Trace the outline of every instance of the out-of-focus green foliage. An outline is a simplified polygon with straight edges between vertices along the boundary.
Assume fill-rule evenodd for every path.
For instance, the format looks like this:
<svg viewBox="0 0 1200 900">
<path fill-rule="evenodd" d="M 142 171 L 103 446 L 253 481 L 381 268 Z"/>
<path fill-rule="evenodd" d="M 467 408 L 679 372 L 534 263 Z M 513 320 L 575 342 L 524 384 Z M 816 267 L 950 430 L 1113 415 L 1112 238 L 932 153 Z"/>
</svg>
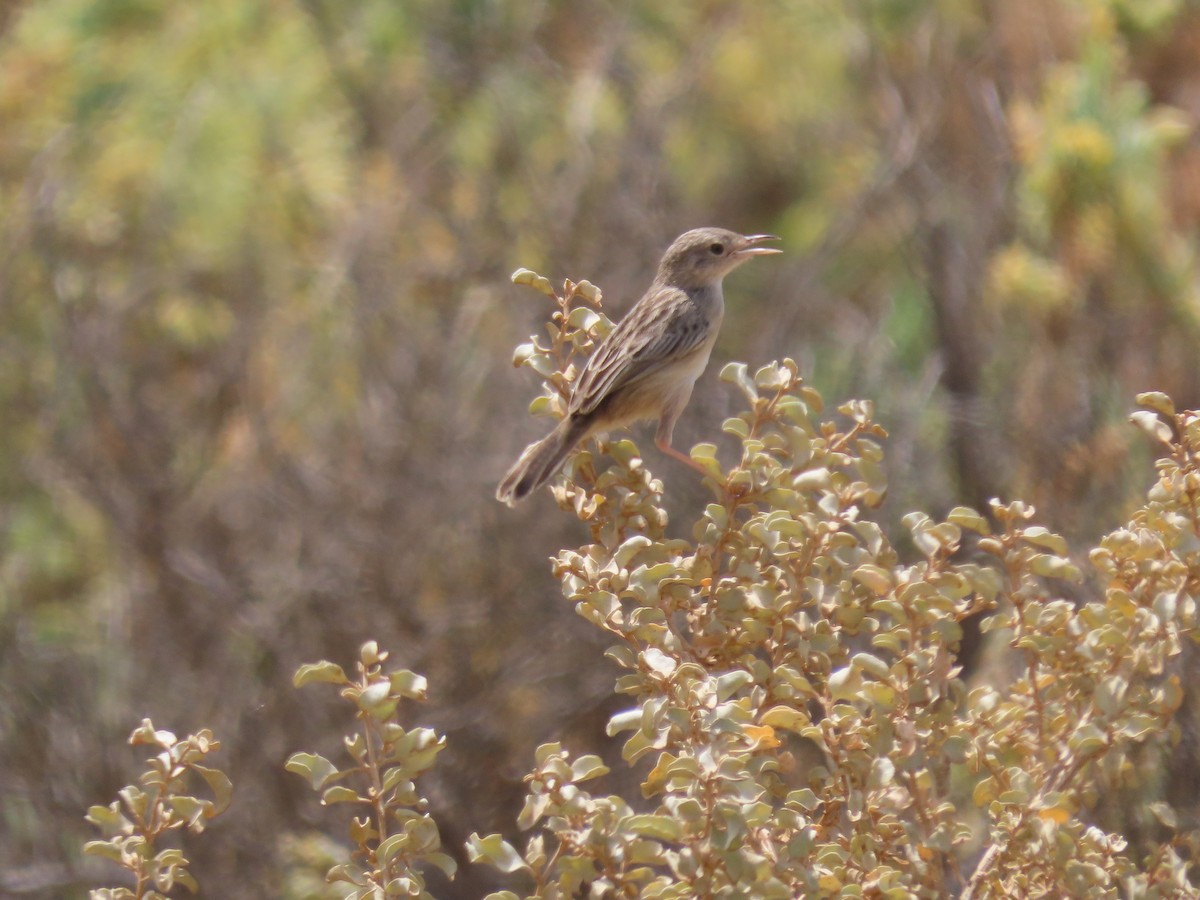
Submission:
<svg viewBox="0 0 1200 900">
<path fill-rule="evenodd" d="M 1166 154 L 1185 140 L 1193 126 L 1176 110 L 1151 107 L 1144 86 L 1118 78 L 1122 53 L 1109 32 L 1090 35 L 1081 62 L 1053 74 L 1037 104 L 1017 104 L 1013 111 L 1014 139 L 1024 167 L 1019 189 L 1020 223 L 1031 248 L 1038 248 L 1049 260 L 1014 252 L 1000 256 L 995 289 L 1002 300 L 1019 302 L 1022 314 L 1048 318 L 1084 314 L 1090 297 L 1102 292 L 1127 305 L 1163 303 L 1173 306 L 1181 320 L 1195 325 L 1200 299 L 1196 294 L 1194 251 L 1184 236 L 1172 230 L 1163 202 Z"/>
<path fill-rule="evenodd" d="M 644 290 L 662 248 L 681 231 L 704 223 L 782 235 L 781 265 L 739 277 L 714 359 L 789 359 L 826 397 L 868 396 L 891 436 L 880 525 L 898 529 L 907 509 L 985 508 L 993 496 L 1026 497 L 1057 533 L 1087 543 L 1127 516 L 1144 491 L 1144 443 L 1125 425 L 1130 395 L 1160 389 L 1189 409 L 1200 404 L 1193 256 L 1200 220 L 1195 51 L 1200 12 L 1190 0 L 940 0 L 936 2 L 627 4 L 500 0 L 222 0 L 197 6 L 154 0 L 17 0 L 0 10 L 0 652 L 0 893 L 76 898 L 106 877 L 77 856 L 85 831 L 77 813 L 125 784 L 124 761 L 114 750 L 132 720 L 207 722 L 221 736 L 231 771 L 265 772 L 193 852 L 209 892 L 236 900 L 278 892 L 288 861 L 326 857 L 331 828 L 277 764 L 296 745 L 332 754 L 317 736 L 340 733 L 338 705 L 296 696 L 289 679 L 302 660 L 352 657 L 369 635 L 441 688 L 428 723 L 449 738 L 444 762 L 427 777 L 448 848 L 511 824 L 530 752 L 546 739 L 597 741 L 614 708 L 596 631 L 561 608 L 539 574 L 546 556 L 575 541 L 539 500 L 510 513 L 491 502 L 493 483 L 536 429 L 507 362 L 513 342 L 542 319 L 542 307 L 502 280 L 520 262 L 547 272 L 585 272 L 603 288 L 614 320 Z M 736 410 L 713 365 L 676 432 L 684 446 Z M 677 523 L 697 521 L 710 498 L 694 480 L 676 479 L 664 503 Z M 499 883 L 485 867 L 461 866 L 451 894 L 476 898 Z M 1186 778 L 1187 741 L 1170 778 Z"/>
</svg>

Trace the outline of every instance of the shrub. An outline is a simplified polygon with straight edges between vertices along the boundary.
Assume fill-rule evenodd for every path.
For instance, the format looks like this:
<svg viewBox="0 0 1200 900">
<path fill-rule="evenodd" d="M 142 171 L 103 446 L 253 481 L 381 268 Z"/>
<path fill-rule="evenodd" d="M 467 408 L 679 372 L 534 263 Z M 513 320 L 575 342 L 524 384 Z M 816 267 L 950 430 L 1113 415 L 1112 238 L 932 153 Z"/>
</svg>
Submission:
<svg viewBox="0 0 1200 900">
<path fill-rule="evenodd" d="M 136 785 L 128 785 L 119 792 L 120 799 L 105 806 L 91 806 L 86 818 L 103 833 L 103 839 L 86 843 L 84 850 L 89 854 L 110 859 L 129 872 L 135 887 L 92 890 L 92 900 L 162 900 L 177 883 L 195 892 L 198 884 L 187 868 L 188 862 L 179 848 L 159 846 L 165 836 L 183 829 L 199 835 L 210 820 L 229 807 L 233 787 L 225 774 L 200 762 L 221 747 L 209 730 L 203 730 L 180 741 L 170 731 L 156 730 L 148 718 L 130 735 L 130 745 L 154 747 L 157 751 Z M 206 784 L 215 798 L 210 801 L 189 793 L 196 779 Z"/>
<path fill-rule="evenodd" d="M 607 468 L 588 450 L 576 455 L 554 497 L 591 529 L 591 544 L 559 554 L 553 568 L 579 614 L 615 639 L 607 654 L 624 670 L 616 689 L 634 702 L 610 721 L 610 734 L 625 734 L 624 761 L 652 763 L 636 801 L 593 795 L 580 784 L 605 772 L 593 756 L 571 759 L 556 743 L 539 749 L 519 825 L 536 831 L 521 854 L 497 836 L 471 839 L 471 855 L 532 879 L 534 897 L 569 897 L 588 884 L 593 896 L 683 897 L 907 896 L 1165 896 L 1189 890 L 1186 859 L 1194 834 L 1137 850 L 1096 825 L 1089 813 L 1102 793 L 1135 783 L 1153 790 L 1152 768 L 1134 766 L 1178 736 L 1172 721 L 1183 690 L 1169 663 L 1195 628 L 1195 594 L 1200 578 L 1200 416 L 1176 412 L 1163 395 L 1144 394 L 1134 421 L 1168 449 L 1147 505 L 1090 553 L 1087 584 L 1063 538 L 1036 524 L 1027 504 L 992 502 L 989 517 L 960 506 L 939 521 L 917 512 L 903 518 L 912 552 L 902 554 L 866 513 L 885 495 L 879 427 L 868 402 L 848 402 L 824 420 L 819 396 L 787 359 L 752 373 L 737 363 L 721 372 L 745 397 L 747 409 L 722 427 L 741 443 L 740 459 L 726 470 L 709 443 L 693 448 L 714 497 L 685 540 L 667 536 L 661 482 L 653 478 L 628 438 L 607 444 Z M 556 411 L 576 371 L 573 356 L 605 331 L 602 319 L 569 308 L 579 289 L 568 281 L 559 295 L 530 272 L 514 279 L 554 295 L 559 306 L 548 343 L 535 340 L 516 355 L 547 380 L 534 411 Z M 1009 678 L 967 688 L 955 663 L 964 619 L 977 613 L 1008 654 Z M 1172 824 L 1169 806 L 1152 806 L 1162 823 Z"/>
<path fill-rule="evenodd" d="M 326 876 L 330 883 L 350 885 L 342 895 L 347 900 L 392 897 L 429 898 L 421 868 L 433 864 L 452 878 L 457 864 L 441 850 L 440 830 L 426 810 L 427 802 L 417 794 L 414 779 L 430 769 L 445 746 L 445 738 L 425 727 L 406 729 L 397 718 L 402 701 L 426 698 L 426 678 L 404 669 L 385 670 L 384 665 L 389 655 L 370 640 L 362 646 L 353 681 L 337 664 L 325 661 L 300 667 L 293 680 L 297 688 L 318 682 L 337 686 L 341 697 L 354 706 L 358 728 L 342 740 L 352 763 L 342 768 L 317 753 L 293 753 L 285 767 L 309 781 L 313 789 L 321 792 L 321 804 L 350 804 L 364 813 L 352 819 L 348 832 L 354 847 L 350 862 L 333 866 Z"/>
<path fill-rule="evenodd" d="M 881 429 L 868 402 L 852 401 L 824 417 L 822 400 L 787 359 L 756 370 L 732 363 L 721 373 L 745 398 L 746 410 L 722 426 L 741 446 L 737 462 L 724 468 L 712 443 L 692 449 L 713 497 L 685 539 L 669 535 L 662 490 L 629 438 L 598 442 L 607 464 L 587 446 L 572 457 L 553 491 L 558 505 L 590 529 L 589 543 L 559 553 L 553 570 L 580 616 L 613 638 L 607 655 L 623 670 L 615 686 L 631 703 L 609 722 L 609 734 L 624 735 L 623 760 L 641 771 L 640 797 L 596 795 L 588 783 L 609 773 L 601 758 L 545 743 L 537 752 L 518 826 L 531 834 L 520 850 L 500 835 L 470 836 L 467 855 L 522 880 L 524 897 L 603 897 L 1195 897 L 1188 875 L 1200 838 L 1179 826 L 1155 770 L 1180 732 L 1175 717 L 1184 693 L 1176 659 L 1195 632 L 1200 570 L 1200 414 L 1176 411 L 1166 395 L 1142 394 L 1132 421 L 1165 449 L 1147 504 L 1085 556 L 1072 555 L 1064 539 L 1039 525 L 1026 503 L 993 501 L 987 515 L 959 506 L 940 519 L 908 513 L 899 547 L 868 514 L 885 496 Z M 400 701 L 424 697 L 424 679 L 404 670 L 384 671 L 385 654 L 370 641 L 362 647 L 355 680 L 329 661 L 300 668 L 295 683 L 330 682 L 353 704 L 360 731 L 344 740 L 353 764 L 343 768 L 316 754 L 297 753 L 287 763 L 330 803 L 352 803 L 365 810 L 351 825 L 352 861 L 328 872 L 353 897 L 428 896 L 420 870 L 428 864 L 455 871 L 412 780 L 432 765 L 445 740 L 428 729 L 405 730 L 394 718 Z M 553 298 L 557 307 L 547 335 L 518 348 L 516 361 L 544 378 L 534 413 L 561 415 L 579 360 L 609 328 L 596 287 L 567 281 L 562 289 L 523 269 L 513 278 Z M 164 750 L 151 772 L 152 802 L 195 827 L 225 804 L 229 786 L 187 756 L 174 763 L 175 738 L 146 724 L 134 736 Z M 114 805 L 89 814 L 111 837 L 88 849 L 183 880 L 181 859 L 151 857 L 154 834 Z M 965 618 L 980 615 L 998 653 L 984 676 L 965 684 L 955 659 Z M 1138 798 L 1129 821 L 1154 822 L 1160 837 L 1132 840 L 1099 824 L 1098 803 L 1114 796 Z M 181 769 L 201 773 L 219 795 L 216 805 L 175 795 Z"/>
</svg>

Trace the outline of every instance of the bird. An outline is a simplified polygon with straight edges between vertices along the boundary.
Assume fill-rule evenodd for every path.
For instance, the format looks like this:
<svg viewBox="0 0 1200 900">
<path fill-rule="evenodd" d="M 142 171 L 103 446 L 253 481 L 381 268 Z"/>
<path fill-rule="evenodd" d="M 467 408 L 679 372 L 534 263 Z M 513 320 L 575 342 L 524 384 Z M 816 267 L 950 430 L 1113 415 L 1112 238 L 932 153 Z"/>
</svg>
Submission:
<svg viewBox="0 0 1200 900">
<path fill-rule="evenodd" d="M 692 393 L 694 384 L 705 369 L 724 315 L 723 278 L 753 256 L 780 253 L 779 249 L 761 245 L 779 238 L 768 234 L 743 235 L 722 228 L 704 227 L 687 231 L 676 239 L 664 253 L 650 288 L 601 342 L 573 384 L 565 416 L 545 438 L 528 446 L 500 483 L 495 497 L 511 507 L 553 478 L 568 454 L 589 436 L 648 419 L 658 419 L 655 443 L 662 452 L 696 469 L 692 459 L 672 446 L 673 429 Z"/>
</svg>

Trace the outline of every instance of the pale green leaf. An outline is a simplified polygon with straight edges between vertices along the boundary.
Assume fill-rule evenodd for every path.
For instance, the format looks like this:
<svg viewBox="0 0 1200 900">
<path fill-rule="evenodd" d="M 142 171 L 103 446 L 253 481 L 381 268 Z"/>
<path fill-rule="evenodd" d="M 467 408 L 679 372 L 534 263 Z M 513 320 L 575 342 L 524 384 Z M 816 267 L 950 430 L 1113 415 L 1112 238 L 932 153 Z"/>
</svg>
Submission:
<svg viewBox="0 0 1200 900">
<path fill-rule="evenodd" d="M 292 755 L 285 765 L 286 771 L 292 772 L 308 779 L 314 790 L 319 790 L 331 779 L 339 774 L 337 768 L 328 760 L 321 755 L 301 752 Z"/>
<path fill-rule="evenodd" d="M 472 862 L 484 862 L 489 864 L 503 872 L 509 873 L 528 868 L 526 863 L 512 846 L 498 834 L 492 834 L 482 838 L 475 832 L 469 836 L 466 846 L 468 857 Z"/>
<path fill-rule="evenodd" d="M 312 683 L 348 684 L 349 680 L 340 666 L 328 661 L 321 661 L 316 663 L 302 665 L 297 670 L 293 678 L 294 687 L 299 688 Z"/>
</svg>

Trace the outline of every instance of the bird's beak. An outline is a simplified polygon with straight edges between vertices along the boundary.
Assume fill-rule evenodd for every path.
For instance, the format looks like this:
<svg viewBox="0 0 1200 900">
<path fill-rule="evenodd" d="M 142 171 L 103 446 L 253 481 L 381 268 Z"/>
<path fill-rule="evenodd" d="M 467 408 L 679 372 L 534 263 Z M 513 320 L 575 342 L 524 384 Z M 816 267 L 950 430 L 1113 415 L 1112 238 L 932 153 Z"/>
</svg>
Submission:
<svg viewBox="0 0 1200 900">
<path fill-rule="evenodd" d="M 745 236 L 741 239 L 745 242 L 744 246 L 734 252 L 733 256 L 744 257 L 782 253 L 779 248 L 758 246 L 764 242 L 780 240 L 778 236 L 767 234 Z"/>
</svg>

